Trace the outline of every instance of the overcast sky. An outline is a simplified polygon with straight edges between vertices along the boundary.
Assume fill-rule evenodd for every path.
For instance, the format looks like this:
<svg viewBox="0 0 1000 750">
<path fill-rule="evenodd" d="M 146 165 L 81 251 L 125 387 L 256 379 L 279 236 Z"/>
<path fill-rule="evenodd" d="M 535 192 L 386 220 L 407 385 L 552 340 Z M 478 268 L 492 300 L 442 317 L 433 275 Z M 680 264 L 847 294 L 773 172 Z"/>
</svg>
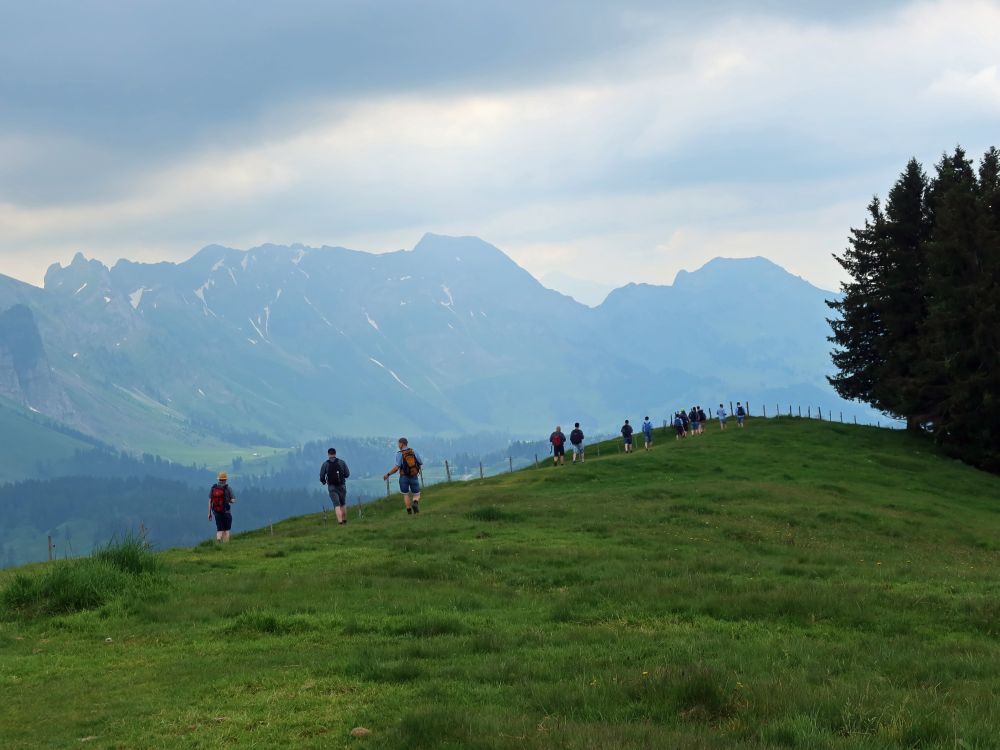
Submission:
<svg viewBox="0 0 1000 750">
<path fill-rule="evenodd" d="M 645 2 L 641 0 L 346 2 L 46 1 L 0 0 L 0 272 L 38 284 L 47 266 L 80 251 L 103 260 L 183 260 L 210 242 L 243 248 L 266 242 L 344 245 L 373 252 L 412 247 L 424 232 L 477 235 L 501 247 L 537 277 L 559 272 L 610 286 L 635 281 L 670 283 L 679 268 L 694 269 L 713 257 L 763 255 L 827 289 L 841 280 L 830 254 L 843 249 L 850 226 L 861 224 L 869 196 L 886 191 L 911 155 L 931 167 L 942 151 L 960 143 L 976 156 L 1000 139 L 1000 0 L 932 2 L 753 2 Z"/>
</svg>

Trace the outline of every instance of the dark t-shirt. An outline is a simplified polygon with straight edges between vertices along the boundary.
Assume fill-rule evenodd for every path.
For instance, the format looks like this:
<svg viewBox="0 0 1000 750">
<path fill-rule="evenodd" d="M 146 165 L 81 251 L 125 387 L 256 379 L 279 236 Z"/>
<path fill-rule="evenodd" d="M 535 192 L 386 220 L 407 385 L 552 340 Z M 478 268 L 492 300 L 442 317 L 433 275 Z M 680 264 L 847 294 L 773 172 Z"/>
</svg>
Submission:
<svg viewBox="0 0 1000 750">
<path fill-rule="evenodd" d="M 621 430 L 621 433 L 627 441 L 631 440 L 633 433 L 633 428 L 629 425 L 624 425 Z"/>
<path fill-rule="evenodd" d="M 575 445 L 580 445 L 584 439 L 584 435 L 581 429 L 577 428 L 571 431 L 570 438 L 570 442 Z"/>
<path fill-rule="evenodd" d="M 338 458 L 333 458 L 326 461 L 321 468 L 320 477 L 321 483 L 333 486 L 343 486 L 350 475 L 349 469 L 344 461 Z M 339 469 L 340 481 L 336 481 L 336 476 Z"/>
</svg>

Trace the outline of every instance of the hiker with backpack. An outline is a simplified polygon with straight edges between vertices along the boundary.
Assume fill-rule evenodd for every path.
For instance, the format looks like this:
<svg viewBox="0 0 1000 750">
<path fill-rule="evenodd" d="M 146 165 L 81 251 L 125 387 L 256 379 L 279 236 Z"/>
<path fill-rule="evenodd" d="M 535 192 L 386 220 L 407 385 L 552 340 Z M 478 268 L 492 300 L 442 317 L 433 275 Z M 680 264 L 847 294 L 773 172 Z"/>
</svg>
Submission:
<svg viewBox="0 0 1000 750">
<path fill-rule="evenodd" d="M 551 433 L 549 441 L 552 447 L 554 463 L 554 466 L 564 465 L 565 453 L 565 447 L 566 437 L 561 430 L 561 426 L 557 425 L 554 432 Z"/>
<path fill-rule="evenodd" d="M 219 472 L 218 480 L 212 487 L 209 494 L 209 505 L 208 520 L 215 519 L 217 530 L 216 540 L 222 543 L 228 543 L 232 524 L 231 505 L 237 501 L 228 484 L 228 477 L 226 472 Z"/>
<path fill-rule="evenodd" d="M 673 421 L 673 426 L 675 430 L 675 440 L 679 440 L 686 437 L 683 420 L 681 419 L 680 412 L 676 412 Z"/>
<path fill-rule="evenodd" d="M 741 402 L 737 402 L 736 409 L 736 416 L 739 429 L 744 427 L 744 421 L 747 415 L 746 410 Z"/>
<path fill-rule="evenodd" d="M 328 448 L 328 457 L 321 468 L 319 477 L 320 483 L 326 486 L 335 510 L 336 515 L 339 525 L 346 525 L 347 521 L 346 504 L 346 481 L 350 474 L 347 464 L 341 459 L 337 458 L 335 448 Z"/>
<path fill-rule="evenodd" d="M 703 434 L 707 420 L 707 415 L 699 404 L 696 409 L 697 413 L 700 433 Z"/>
<path fill-rule="evenodd" d="M 727 413 L 723 404 L 720 403 L 719 408 L 717 412 L 717 417 L 719 421 L 721 430 L 725 430 L 727 425 L 726 424 L 728 414 Z"/>
<path fill-rule="evenodd" d="M 641 428 L 644 435 L 645 449 L 647 452 L 651 449 L 653 442 L 653 426 L 648 416 L 646 416 L 642 425 Z"/>
<path fill-rule="evenodd" d="M 399 439 L 398 444 L 399 449 L 396 455 L 394 467 L 383 476 L 383 480 L 388 480 L 389 476 L 398 472 L 400 476 L 399 481 L 400 490 L 403 495 L 406 512 L 411 515 L 419 513 L 419 503 L 421 496 L 420 475 L 423 462 L 415 450 L 408 446 L 408 441 L 405 437 Z"/>
<path fill-rule="evenodd" d="M 570 434 L 570 441 L 573 453 L 573 464 L 577 462 L 578 456 L 581 464 L 585 461 L 584 453 L 584 434 L 581 429 L 579 423 L 577 422 Z"/>
<path fill-rule="evenodd" d="M 625 453 L 629 453 L 632 452 L 633 433 L 633 429 L 630 425 L 628 419 L 626 419 L 621 431 L 623 437 Z"/>
<path fill-rule="evenodd" d="M 693 406 L 688 413 L 688 417 L 690 424 L 690 431 L 692 435 L 701 434 L 699 415 L 698 416 L 697 408 Z"/>
</svg>

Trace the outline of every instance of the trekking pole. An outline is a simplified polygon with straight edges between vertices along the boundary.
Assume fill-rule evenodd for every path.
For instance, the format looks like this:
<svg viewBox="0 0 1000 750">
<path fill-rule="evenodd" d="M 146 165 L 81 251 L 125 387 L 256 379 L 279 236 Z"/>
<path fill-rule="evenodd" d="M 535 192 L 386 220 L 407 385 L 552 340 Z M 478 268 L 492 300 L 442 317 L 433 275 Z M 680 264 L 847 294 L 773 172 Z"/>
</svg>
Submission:
<svg viewBox="0 0 1000 750">
<path fill-rule="evenodd" d="M 389 497 L 390 493 L 390 482 L 387 478 L 386 481 L 386 497 Z"/>
</svg>

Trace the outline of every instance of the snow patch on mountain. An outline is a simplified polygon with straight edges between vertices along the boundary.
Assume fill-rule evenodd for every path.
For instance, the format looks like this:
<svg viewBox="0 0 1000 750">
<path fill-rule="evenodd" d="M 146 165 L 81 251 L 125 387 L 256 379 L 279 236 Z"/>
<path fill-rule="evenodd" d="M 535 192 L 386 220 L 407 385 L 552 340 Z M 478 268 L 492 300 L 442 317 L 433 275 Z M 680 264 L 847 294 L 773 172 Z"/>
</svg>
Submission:
<svg viewBox="0 0 1000 750">
<path fill-rule="evenodd" d="M 380 331 L 378 323 L 372 319 L 366 311 L 365 314 L 368 324 L 372 326 L 376 331 Z"/>
<path fill-rule="evenodd" d="M 141 303 L 144 293 L 153 290 L 143 287 L 141 287 L 129 294 L 129 299 L 133 309 L 138 309 Z"/>
</svg>

